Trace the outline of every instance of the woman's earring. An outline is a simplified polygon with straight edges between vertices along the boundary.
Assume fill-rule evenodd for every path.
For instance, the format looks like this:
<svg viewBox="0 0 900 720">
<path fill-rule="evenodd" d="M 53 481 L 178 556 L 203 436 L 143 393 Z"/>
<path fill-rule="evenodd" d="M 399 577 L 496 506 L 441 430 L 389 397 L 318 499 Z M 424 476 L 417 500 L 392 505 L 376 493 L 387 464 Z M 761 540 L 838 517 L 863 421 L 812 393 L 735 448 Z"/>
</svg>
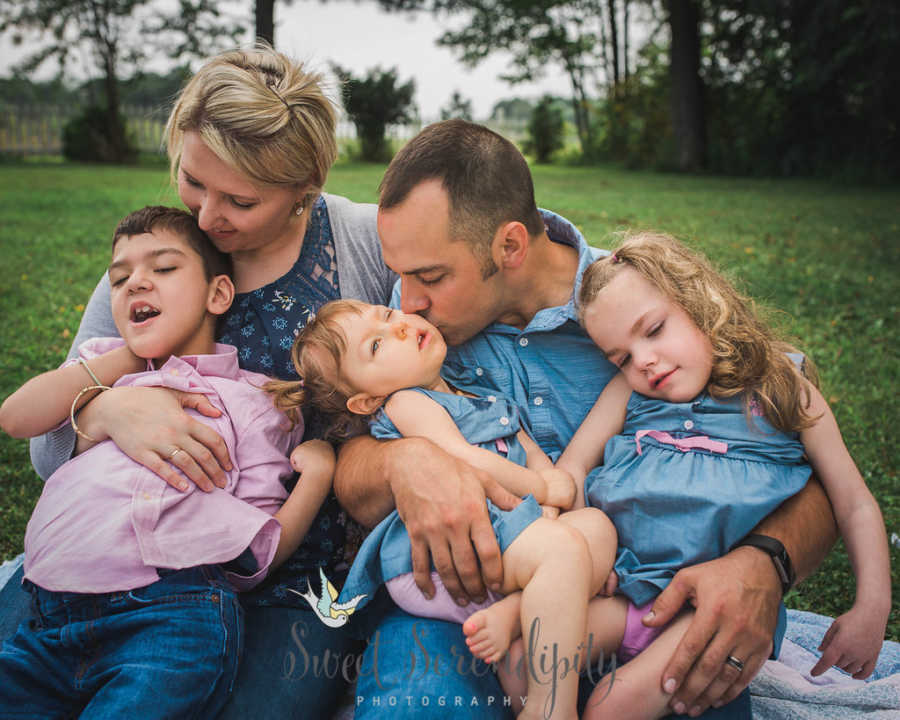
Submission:
<svg viewBox="0 0 900 720">
<path fill-rule="evenodd" d="M 305 208 L 305 206 L 301 203 L 297 203 L 296 207 L 295 208 L 295 215 L 300 216 L 303 212 Z"/>
</svg>

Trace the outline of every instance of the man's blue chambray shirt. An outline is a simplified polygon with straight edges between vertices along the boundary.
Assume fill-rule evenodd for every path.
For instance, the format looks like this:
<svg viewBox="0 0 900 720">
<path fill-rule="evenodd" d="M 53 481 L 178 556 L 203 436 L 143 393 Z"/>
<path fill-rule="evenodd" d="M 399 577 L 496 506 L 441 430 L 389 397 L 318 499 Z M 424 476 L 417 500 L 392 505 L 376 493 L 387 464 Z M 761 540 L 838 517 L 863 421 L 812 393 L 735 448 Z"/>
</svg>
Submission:
<svg viewBox="0 0 900 720">
<path fill-rule="evenodd" d="M 448 382 L 460 388 L 493 389 L 514 399 L 525 411 L 529 431 L 541 447 L 555 462 L 607 383 L 617 371 L 592 342 L 576 319 L 575 298 L 580 289 L 582 274 L 590 263 L 607 252 L 587 245 L 581 233 L 567 220 L 551 212 L 541 210 L 550 240 L 576 248 L 580 256 L 572 295 L 565 305 L 545 308 L 536 313 L 524 330 L 500 323 L 493 323 L 464 344 L 449 348 L 442 373 Z M 400 279 L 394 286 L 391 307 L 400 307 Z"/>
</svg>

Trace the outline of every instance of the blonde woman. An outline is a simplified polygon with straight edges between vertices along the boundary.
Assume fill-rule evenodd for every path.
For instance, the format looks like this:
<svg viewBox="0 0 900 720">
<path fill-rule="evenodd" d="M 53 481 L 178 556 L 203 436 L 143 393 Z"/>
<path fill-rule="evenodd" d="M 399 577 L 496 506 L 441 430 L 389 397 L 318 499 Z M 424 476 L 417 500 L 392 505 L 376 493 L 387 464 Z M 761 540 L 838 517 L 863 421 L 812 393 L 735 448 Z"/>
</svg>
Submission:
<svg viewBox="0 0 900 720">
<path fill-rule="evenodd" d="M 173 176 L 182 200 L 217 247 L 231 255 L 237 295 L 219 327 L 218 341 L 235 345 L 242 368 L 285 379 L 296 377 L 289 356 L 295 334 L 324 302 L 346 296 L 381 303 L 388 298 L 394 278 L 382 261 L 375 223 L 375 206 L 357 204 L 321 191 L 336 155 L 335 110 L 321 88 L 321 78 L 268 47 L 225 53 L 208 61 L 184 87 L 169 118 L 166 135 Z M 353 651 L 357 643 L 348 629 L 332 630 L 321 624 L 290 589 L 306 589 L 307 575 L 317 582 L 319 566 L 338 583 L 344 562 L 347 520 L 330 491 L 298 551 L 250 597 L 245 597 L 247 644 L 233 699 L 225 713 L 235 717 L 292 717 L 302 705 L 305 717 L 326 717 L 345 685 L 340 673 L 313 672 L 312 663 Z M 89 403 L 78 415 L 78 427 L 96 439 L 111 438 L 123 452 L 173 485 L 185 489 L 190 481 L 206 491 L 224 484 L 224 471 L 240 465 L 241 457 L 230 457 L 221 438 L 185 411 L 188 407 L 210 416 L 218 413 L 199 395 L 166 390 L 130 387 L 111 390 Z M 89 302 L 69 355 L 89 338 L 117 335 L 109 305 L 109 280 L 104 276 Z M 32 459 L 44 479 L 78 451 L 75 433 L 67 426 L 32 442 Z M 22 609 L 26 596 L 11 581 L 5 589 L 2 613 L 5 627 Z"/>
</svg>

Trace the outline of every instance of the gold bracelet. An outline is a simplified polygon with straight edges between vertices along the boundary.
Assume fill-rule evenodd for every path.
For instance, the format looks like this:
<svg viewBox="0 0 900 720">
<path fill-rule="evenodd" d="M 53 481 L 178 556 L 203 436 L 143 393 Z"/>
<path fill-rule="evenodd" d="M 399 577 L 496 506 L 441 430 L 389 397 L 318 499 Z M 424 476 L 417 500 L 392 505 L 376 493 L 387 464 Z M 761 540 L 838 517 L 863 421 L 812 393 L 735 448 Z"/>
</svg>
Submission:
<svg viewBox="0 0 900 720">
<path fill-rule="evenodd" d="M 103 385 L 92 370 L 85 359 L 79 356 L 78 361 L 84 368 L 89 375 L 93 381 L 95 386 L 101 386 Z"/>
<path fill-rule="evenodd" d="M 98 383 L 97 385 L 92 385 L 84 387 L 75 397 L 71 406 L 70 413 L 70 423 L 77 435 L 78 435 L 90 442 L 97 442 L 97 440 L 79 429 L 75 420 L 75 411 L 77 403 L 85 392 L 96 390 L 104 391 L 111 389 L 109 386 L 103 385 Z"/>
</svg>

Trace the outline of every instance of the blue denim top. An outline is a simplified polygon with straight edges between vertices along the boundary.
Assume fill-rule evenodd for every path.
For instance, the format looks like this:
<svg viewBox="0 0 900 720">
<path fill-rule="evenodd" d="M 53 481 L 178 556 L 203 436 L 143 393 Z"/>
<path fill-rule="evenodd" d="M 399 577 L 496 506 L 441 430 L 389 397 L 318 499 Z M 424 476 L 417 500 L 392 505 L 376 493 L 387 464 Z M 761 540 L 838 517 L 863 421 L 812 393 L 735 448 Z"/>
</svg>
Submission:
<svg viewBox="0 0 900 720">
<path fill-rule="evenodd" d="M 590 263 L 607 252 L 587 245 L 582 235 L 573 224 L 552 212 L 541 210 L 546 229 L 551 240 L 578 249 L 579 261 L 572 294 L 565 305 L 545 308 L 536 313 L 524 330 L 500 323 L 493 323 L 464 344 L 449 348 L 442 373 L 451 384 L 462 389 L 473 387 L 491 389 L 510 397 L 523 409 L 526 429 L 553 461 L 557 459 L 607 383 L 618 372 L 590 339 L 576 320 L 575 299 L 580 289 L 583 272 Z M 391 307 L 400 307 L 400 280 L 394 286 Z"/>
<path fill-rule="evenodd" d="M 499 393 L 494 395 L 487 390 L 478 397 L 464 396 L 417 387 L 412 389 L 420 392 L 446 410 L 467 442 L 503 456 L 512 462 L 522 466 L 526 465 L 526 451 L 516 435 L 521 428 L 519 410 L 511 400 Z M 338 602 L 348 602 L 358 595 L 366 595 L 356 608 L 364 607 L 382 583 L 403 574 L 412 572 L 410 536 L 395 509 L 373 529 L 360 548 L 338 598 Z M 532 495 L 527 495 L 524 501 L 511 511 L 500 510 L 488 499 L 488 512 L 501 552 L 505 552 L 509 546 L 528 525 L 541 516 L 541 509 Z M 370 433 L 378 439 L 395 439 L 403 436 L 382 407 L 370 421 Z"/>
<path fill-rule="evenodd" d="M 615 567 L 619 577 L 619 591 L 639 606 L 653 600 L 667 585 L 678 570 L 722 556 L 780 504 L 803 488 L 812 472 L 804 459 L 804 448 L 796 433 L 787 434 L 776 430 L 759 414 L 748 418 L 741 397 L 720 401 L 704 393 L 688 403 L 671 403 L 633 393 L 629 399 L 623 431 L 606 444 L 603 465 L 592 472 L 584 482 L 587 505 L 601 508 L 617 526 L 619 547 Z M 673 439 L 702 436 L 724 443 L 718 450 L 696 449 L 685 451 L 647 434 L 640 438 L 640 454 L 635 436 L 642 430 L 661 431 Z"/>
</svg>

